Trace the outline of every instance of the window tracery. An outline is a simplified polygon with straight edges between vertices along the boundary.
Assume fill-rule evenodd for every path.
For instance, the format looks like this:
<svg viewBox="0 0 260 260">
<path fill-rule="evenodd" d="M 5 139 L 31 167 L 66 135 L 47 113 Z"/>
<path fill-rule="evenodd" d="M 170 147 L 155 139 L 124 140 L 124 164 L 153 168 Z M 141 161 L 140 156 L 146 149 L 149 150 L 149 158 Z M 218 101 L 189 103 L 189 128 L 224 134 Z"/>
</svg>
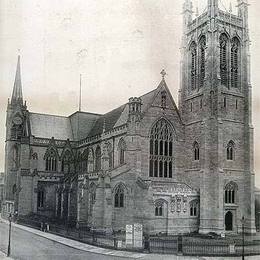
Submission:
<svg viewBox="0 0 260 260">
<path fill-rule="evenodd" d="M 97 146 L 95 153 L 95 170 L 98 171 L 101 169 L 101 150 L 100 146 Z"/>
<path fill-rule="evenodd" d="M 57 154 L 54 148 L 52 148 L 48 150 L 47 151 L 44 157 L 45 163 L 45 169 L 46 171 L 50 171 L 54 172 L 57 171 L 57 160 L 58 162 Z"/>
<path fill-rule="evenodd" d="M 126 144 L 124 140 L 124 139 L 121 138 L 118 145 L 119 157 L 119 165 L 121 165 L 125 163 L 125 158 Z"/>
<path fill-rule="evenodd" d="M 237 189 L 237 184 L 233 182 L 231 182 L 227 184 L 225 188 L 225 203 L 229 204 L 233 204 L 236 203 L 236 194 L 238 187 Z"/>
<path fill-rule="evenodd" d="M 165 119 L 161 119 L 154 125 L 151 131 L 150 140 L 150 154 L 149 177 L 172 178 L 173 162 L 173 132 L 172 128 L 169 124 Z"/>
<path fill-rule="evenodd" d="M 115 188 L 114 203 L 114 207 L 117 208 L 123 208 L 124 206 L 124 187 L 122 185 L 118 185 L 116 189 Z"/>
</svg>

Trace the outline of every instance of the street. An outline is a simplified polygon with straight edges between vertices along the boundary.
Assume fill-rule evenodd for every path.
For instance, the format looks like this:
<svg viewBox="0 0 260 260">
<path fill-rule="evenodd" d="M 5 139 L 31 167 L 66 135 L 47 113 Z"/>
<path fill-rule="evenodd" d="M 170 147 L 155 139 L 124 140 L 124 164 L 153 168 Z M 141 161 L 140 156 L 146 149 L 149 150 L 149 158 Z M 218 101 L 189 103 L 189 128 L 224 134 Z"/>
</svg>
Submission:
<svg viewBox="0 0 260 260">
<path fill-rule="evenodd" d="M 120 259 L 117 257 L 111 256 L 104 256 L 97 254 L 90 253 L 75 249 L 36 235 L 20 229 L 13 226 L 11 241 L 11 256 L 13 259 L 26 260 L 33 260 L 37 259 L 41 260 L 45 259 L 60 260 L 68 260 L 72 259 L 77 260 L 100 260 L 104 259 L 109 260 Z M 7 249 L 8 241 L 8 225 L 4 223 L 0 222 L 0 250 L 6 253 Z"/>
<path fill-rule="evenodd" d="M 31 232 L 21 229 L 27 227 L 18 227 L 12 226 L 11 247 L 11 259 L 28 260 L 77 260 L 117 260 L 121 259 L 128 260 L 132 259 L 149 260 L 199 260 L 224 260 L 229 258 L 227 257 L 194 257 L 184 256 L 166 255 L 144 254 L 135 254 L 136 257 L 127 257 L 127 252 L 122 252 L 110 250 L 105 255 L 101 254 L 105 249 L 95 247 L 95 253 L 77 249 L 41 236 L 32 232 L 38 232 L 37 230 Z M 6 253 L 8 244 L 8 224 L 0 220 L 0 251 Z M 260 256 L 256 256 L 252 257 L 246 257 L 246 259 L 255 260 L 259 260 Z M 69 240 L 72 245 L 79 242 Z M 55 235 L 55 239 L 59 240 L 62 238 Z M 241 259 L 241 257 L 235 257 L 231 260 Z M 1 254 L 0 255 L 0 259 L 6 259 Z M 114 256 L 120 252 L 121 256 Z M 48 235 L 48 233 L 44 233 L 43 235 Z M 124 258 L 121 254 L 125 254 Z"/>
</svg>

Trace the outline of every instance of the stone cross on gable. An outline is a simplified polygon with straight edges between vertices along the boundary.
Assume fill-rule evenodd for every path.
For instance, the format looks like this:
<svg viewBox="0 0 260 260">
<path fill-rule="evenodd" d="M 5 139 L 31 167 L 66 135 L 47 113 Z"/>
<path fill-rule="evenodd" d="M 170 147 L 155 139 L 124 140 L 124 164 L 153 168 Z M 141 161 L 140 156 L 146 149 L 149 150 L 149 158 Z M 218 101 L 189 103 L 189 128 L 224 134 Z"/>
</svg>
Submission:
<svg viewBox="0 0 260 260">
<path fill-rule="evenodd" d="M 166 75 L 167 75 L 165 70 L 163 69 L 160 74 L 162 75 L 162 79 L 164 79 Z"/>
</svg>

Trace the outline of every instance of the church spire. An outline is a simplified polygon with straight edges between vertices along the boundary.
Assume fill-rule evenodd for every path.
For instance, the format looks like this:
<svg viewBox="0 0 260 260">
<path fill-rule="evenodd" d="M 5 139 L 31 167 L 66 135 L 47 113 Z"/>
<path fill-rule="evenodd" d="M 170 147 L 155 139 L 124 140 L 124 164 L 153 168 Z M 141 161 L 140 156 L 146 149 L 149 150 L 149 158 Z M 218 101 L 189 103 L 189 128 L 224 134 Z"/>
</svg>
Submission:
<svg viewBox="0 0 260 260">
<path fill-rule="evenodd" d="M 22 85 L 21 81 L 21 77 L 20 60 L 20 56 L 19 54 L 18 59 L 16 73 L 14 85 L 13 90 L 11 101 L 11 104 L 19 104 L 23 105 Z"/>
<path fill-rule="evenodd" d="M 208 0 L 208 12 L 209 16 L 213 18 L 213 17 L 217 16 L 218 10 L 218 0 Z"/>
</svg>

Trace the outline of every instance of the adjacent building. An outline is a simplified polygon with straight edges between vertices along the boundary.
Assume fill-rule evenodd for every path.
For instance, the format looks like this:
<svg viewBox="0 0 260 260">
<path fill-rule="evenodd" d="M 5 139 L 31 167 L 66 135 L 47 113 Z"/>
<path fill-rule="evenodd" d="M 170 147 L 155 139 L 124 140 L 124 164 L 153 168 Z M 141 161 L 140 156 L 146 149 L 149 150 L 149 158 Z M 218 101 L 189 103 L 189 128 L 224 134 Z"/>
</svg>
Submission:
<svg viewBox="0 0 260 260">
<path fill-rule="evenodd" d="M 211 232 L 219 234 L 226 232 L 237 233 L 242 231 L 241 220 L 245 216 L 245 230 L 249 233 L 255 233 L 255 180 L 253 164 L 252 88 L 250 78 L 250 42 L 248 24 L 248 4 L 246 0 L 238 0 L 238 15 L 220 10 L 217 0 L 209 0 L 205 12 L 193 18 L 192 0 L 185 0 L 183 7 L 183 26 L 181 72 L 181 81 L 178 106 L 175 102 L 166 83 L 164 69 L 161 73 L 162 78 L 157 87 L 142 96 L 130 98 L 128 102 L 105 114 L 96 114 L 78 111 L 68 117 L 34 113 L 30 111 L 23 99 L 19 57 L 12 97 L 7 107 L 5 172 L 6 176 L 5 213 L 17 210 L 19 215 L 39 214 L 77 225 L 103 230 L 124 230 L 126 224 L 143 223 L 145 232 L 166 234 L 197 232 L 204 234 Z"/>
</svg>

